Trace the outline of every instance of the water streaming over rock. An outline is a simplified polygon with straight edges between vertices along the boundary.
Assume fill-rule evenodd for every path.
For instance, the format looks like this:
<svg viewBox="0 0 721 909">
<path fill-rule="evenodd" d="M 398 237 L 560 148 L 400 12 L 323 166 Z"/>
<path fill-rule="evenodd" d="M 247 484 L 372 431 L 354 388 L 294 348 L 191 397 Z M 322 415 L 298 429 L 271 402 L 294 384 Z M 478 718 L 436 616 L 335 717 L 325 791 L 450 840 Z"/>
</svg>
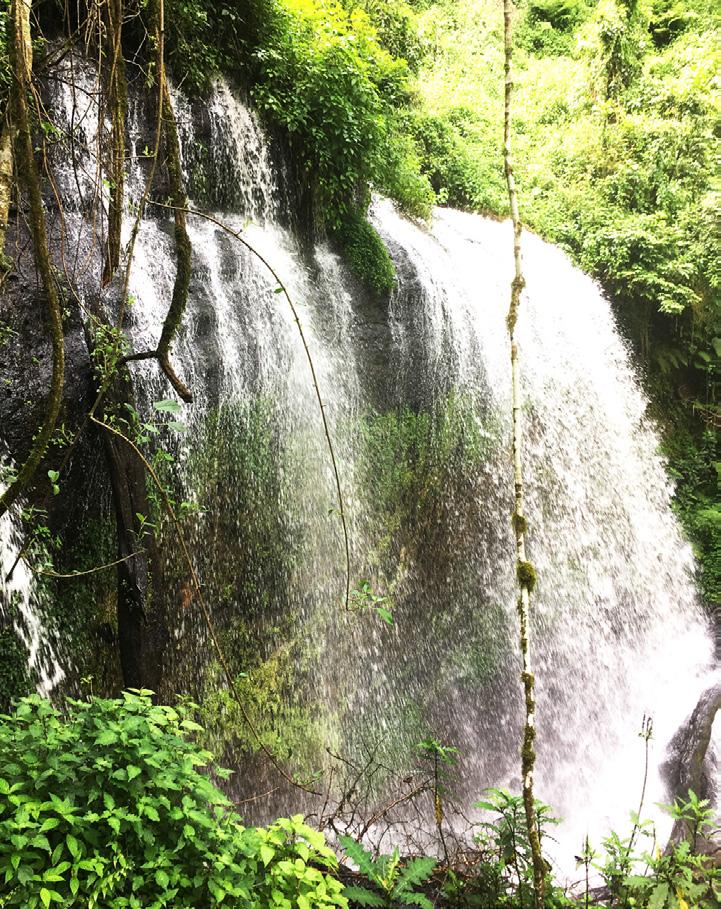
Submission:
<svg viewBox="0 0 721 909">
<path fill-rule="evenodd" d="M 57 656 L 58 642 L 58 630 L 48 613 L 48 601 L 23 555 L 27 541 L 23 535 L 20 518 L 21 506 L 16 504 L 0 520 L 0 632 L 3 636 L 4 668 L 6 674 L 12 672 L 11 664 L 15 655 L 3 633 L 13 630 L 26 653 L 17 655 L 19 661 L 18 668 L 25 662 L 28 681 L 35 686 L 39 694 L 48 697 L 64 677 L 65 672 Z M 4 472 L 10 466 L 3 457 L 0 461 L 0 469 Z M 5 485 L 0 482 L 0 491 L 4 491 Z"/>
<path fill-rule="evenodd" d="M 343 610 L 344 563 L 332 472 L 301 337 L 277 283 L 256 255 L 214 223 L 192 216 L 188 227 L 195 252 L 189 309 L 172 357 L 197 402 L 185 411 L 186 433 L 161 430 L 178 457 L 170 471 L 188 503 L 193 550 L 225 645 L 239 667 L 256 641 L 267 673 L 290 672 L 295 686 L 290 713 L 270 704 L 297 733 L 296 747 L 311 766 L 326 742 L 351 754 L 367 738 L 379 737 L 397 767 L 412 764 L 415 743 L 426 734 L 458 748 L 463 792 L 468 806 L 489 785 L 517 788 L 521 716 L 511 529 L 510 372 L 505 322 L 512 265 L 510 225 L 439 208 L 430 231 L 405 220 L 387 200 L 375 199 L 371 218 L 394 258 L 399 282 L 387 305 L 364 294 L 330 246 L 307 247 L 283 224 L 284 178 L 254 113 L 227 85 L 219 83 L 204 113 L 203 140 L 195 111 L 175 92 L 187 178 L 197 195 L 210 184 L 217 215 L 272 264 L 298 307 L 333 431 L 351 533 L 353 580 L 393 600 L 395 624 L 388 627 L 371 608 L 349 615 Z M 670 509 L 671 489 L 644 397 L 606 300 L 592 281 L 572 266 L 563 253 L 526 233 L 523 252 L 527 283 L 519 330 L 524 390 L 530 553 L 540 575 L 532 618 L 539 719 L 538 794 L 566 819 L 562 836 L 567 851 L 623 822 L 637 805 L 643 771 L 642 716 L 655 719 L 647 806 L 664 797 L 657 769 L 667 743 L 709 680 L 713 665 L 712 640 L 695 592 L 693 558 Z M 171 295 L 175 268 L 171 224 L 155 210 L 142 224 L 132 273 L 130 327 L 135 349 L 154 348 Z M 224 688 L 203 625 L 183 603 L 183 569 L 169 558 L 164 579 L 174 594 L 167 670 L 176 689 L 185 686 L 207 698 Z M 153 363 L 136 364 L 144 415 L 170 391 Z M 131 165 L 131 193 L 142 187 L 141 165 Z M 131 133 L 133 153 L 140 153 L 138 109 Z M 216 716 L 221 727 L 231 708 L 218 702 Z M 61 184 L 71 196 L 75 176 L 67 170 Z M 294 804 L 272 801 L 264 810 L 292 810 Z M 66 113 L 77 110 L 65 89 Z"/>
</svg>

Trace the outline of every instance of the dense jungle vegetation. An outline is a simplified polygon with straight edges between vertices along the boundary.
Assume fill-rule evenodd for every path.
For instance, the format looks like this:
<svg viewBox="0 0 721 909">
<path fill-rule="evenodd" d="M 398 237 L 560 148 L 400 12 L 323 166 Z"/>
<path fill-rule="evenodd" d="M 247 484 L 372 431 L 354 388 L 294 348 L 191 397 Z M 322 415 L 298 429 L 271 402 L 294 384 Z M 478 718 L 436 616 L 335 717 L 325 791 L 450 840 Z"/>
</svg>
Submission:
<svg viewBox="0 0 721 909">
<path fill-rule="evenodd" d="M 721 612 L 721 456 L 717 434 L 721 419 L 721 231 L 718 144 L 721 134 L 721 14 L 715 0 L 521 0 L 515 14 L 514 164 L 524 225 L 562 248 L 606 289 L 642 370 L 677 489 L 675 506 L 699 557 L 701 591 L 711 614 Z M 431 738 L 418 744 L 422 783 L 438 828 L 439 857 L 372 854 L 332 815 L 324 836 L 298 815 L 261 827 L 245 827 L 241 811 L 220 789 L 229 774 L 213 761 L 199 719 L 263 710 L 264 680 L 241 673 L 242 692 L 219 690 L 217 702 L 158 705 L 147 690 L 130 689 L 120 699 L 70 698 L 59 708 L 32 694 L 0 716 L 0 907 L 84 906 L 114 909 L 245 907 L 252 909 L 346 909 L 350 906 L 524 908 L 539 904 L 521 798 L 503 790 L 490 790 L 479 805 L 489 813 L 455 863 L 449 860 L 445 811 L 456 761 L 455 750 Z M 424 223 L 439 204 L 505 219 L 509 212 L 502 156 L 504 22 L 496 0 L 166 0 L 164 42 L 170 78 L 191 98 L 204 99 L 217 73 L 242 85 L 297 167 L 316 234 L 331 238 L 370 293 L 380 298 L 393 288 L 393 261 L 366 216 L 373 191 L 392 197 L 405 215 Z M 593 906 L 714 909 L 721 899 L 721 871 L 695 849 L 713 831 L 713 810 L 689 790 L 667 808 L 684 834 L 663 850 L 639 809 L 628 828 L 577 855 L 580 883 L 572 892 L 557 884 L 549 865 L 544 905 L 551 907 Z M 164 82 L 152 55 L 159 41 L 150 24 L 158 1 L 71 4 L 42 0 L 33 9 L 35 68 L 52 59 L 62 34 L 81 44 L 88 18 L 104 16 L 106 7 L 128 11 L 119 58 L 151 87 Z M 414 462 L 388 456 L 387 435 L 399 438 L 394 450 L 412 451 L 416 438 L 433 434 L 416 414 L 365 420 L 368 482 L 392 520 L 423 497 L 434 503 L 448 459 L 430 451 L 426 477 Z M 246 417 L 253 442 L 237 452 L 239 485 L 275 452 L 263 412 Z M 0 97 L 5 111 L 14 83 L 9 14 L 18 3 L 0 0 Z M 169 127 L 169 195 L 176 207 L 175 238 L 182 272 L 183 209 L 177 134 Z M 260 736 L 251 751 L 276 761 L 284 748 L 301 750 L 309 731 L 302 715 L 283 743 Z M 18 675 L 19 657 L 0 667 L 0 705 L 31 683 Z M 210 420 L 205 443 L 190 458 L 200 477 L 224 439 Z M 464 421 L 463 402 L 452 402 L 438 447 L 456 445 L 455 431 Z M 392 625 L 383 600 L 366 585 L 352 593 Z M 248 491 L 250 506 L 277 493 L 270 472 Z M 537 802 L 538 833 L 544 845 L 556 820 L 549 807 Z M 125 350 L 113 336 L 95 357 L 109 357 L 114 372 Z M 166 373 L 175 389 L 167 352 L 181 312 L 163 328 Z M 285 782 L 316 796 L 317 780 L 286 777 Z M 460 432 L 472 458 L 487 443 Z M 231 583 L 220 566 L 207 589 Z M 359 778 L 347 782 L 346 802 L 358 795 Z M 32 127 L 52 139 L 52 127 L 41 121 Z M 173 415 L 172 402 L 160 401 L 161 416 Z M 241 532 L 272 538 L 263 526 Z M 293 655 L 278 653 L 279 674 Z M 153 506 L 164 508 L 161 483 Z M 59 474 L 47 473 L 55 494 Z M 174 123 L 163 100 L 165 123 Z"/>
</svg>

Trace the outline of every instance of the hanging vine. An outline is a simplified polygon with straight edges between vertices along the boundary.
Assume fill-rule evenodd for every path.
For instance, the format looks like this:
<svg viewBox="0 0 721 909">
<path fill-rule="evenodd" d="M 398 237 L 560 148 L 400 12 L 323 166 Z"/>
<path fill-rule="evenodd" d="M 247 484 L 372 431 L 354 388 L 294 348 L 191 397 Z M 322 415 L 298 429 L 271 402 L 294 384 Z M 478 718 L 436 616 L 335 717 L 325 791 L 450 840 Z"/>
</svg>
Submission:
<svg viewBox="0 0 721 909">
<path fill-rule="evenodd" d="M 535 744 L 535 682 L 531 666 L 530 632 L 529 625 L 530 598 L 536 582 L 535 567 L 527 560 L 525 541 L 527 523 L 524 513 L 524 492 L 522 450 L 522 399 L 519 355 L 516 331 L 521 295 L 525 285 L 522 269 L 521 244 L 522 226 L 520 216 L 511 155 L 512 78 L 512 0 L 504 0 L 504 47 L 505 69 L 504 141 L 503 158 L 513 229 L 514 276 L 511 285 L 511 298 L 507 321 L 511 352 L 512 384 L 512 418 L 514 489 L 514 509 L 512 521 L 516 545 L 516 569 L 519 591 L 517 606 L 520 630 L 520 642 L 525 703 L 525 722 L 521 755 L 522 759 L 523 798 L 527 830 L 532 856 L 534 879 L 534 897 L 536 909 L 543 909 L 546 867 L 542 856 L 534 794 Z"/>
<path fill-rule="evenodd" d="M 122 36 L 124 9 L 124 0 L 109 0 L 106 10 L 106 46 L 110 61 L 110 68 L 107 80 L 107 91 L 111 130 L 109 173 L 110 193 L 108 209 L 108 225 L 103 278 L 103 283 L 108 284 L 119 265 L 121 244 L 121 235 L 124 200 L 125 140 L 125 125 L 127 110 L 127 86 L 124 56 L 122 50 Z"/>
<path fill-rule="evenodd" d="M 13 186 L 13 159 L 12 122 L 10 116 L 10 110 L 7 106 L 0 131 L 0 272 L 7 271 L 10 266 L 10 262 L 5 253 L 5 243 Z"/>
</svg>

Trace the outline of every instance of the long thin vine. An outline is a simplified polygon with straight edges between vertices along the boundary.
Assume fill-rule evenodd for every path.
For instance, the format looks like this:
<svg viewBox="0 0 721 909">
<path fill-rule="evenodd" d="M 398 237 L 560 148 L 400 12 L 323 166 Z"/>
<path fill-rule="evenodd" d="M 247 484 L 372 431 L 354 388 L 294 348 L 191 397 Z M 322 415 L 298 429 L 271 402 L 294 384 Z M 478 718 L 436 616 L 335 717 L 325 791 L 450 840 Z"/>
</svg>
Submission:
<svg viewBox="0 0 721 909">
<path fill-rule="evenodd" d="M 156 67 L 159 90 L 160 120 L 165 141 L 171 206 L 174 214 L 175 229 L 174 233 L 177 269 L 170 304 L 156 349 L 135 354 L 127 358 L 126 362 L 134 360 L 156 359 L 174 389 L 181 399 L 187 403 L 192 402 L 192 393 L 185 383 L 179 378 L 170 361 L 170 348 L 181 322 L 186 307 L 191 276 L 192 246 L 187 230 L 186 209 L 187 200 L 183 183 L 180 144 L 164 61 L 164 43 L 165 25 L 164 0 L 156 0 L 153 6 L 153 12 L 156 46 Z M 146 193 L 145 202 L 149 201 Z"/>
<path fill-rule="evenodd" d="M 532 856 L 535 906 L 539 909 L 543 908 L 546 870 L 542 854 L 534 796 L 535 744 L 535 680 L 532 672 L 529 618 L 531 594 L 535 585 L 536 575 L 533 565 L 527 560 L 525 541 L 527 526 L 524 509 L 522 398 L 519 355 L 516 332 L 521 295 L 525 285 L 522 269 L 521 242 L 522 228 L 511 155 L 513 78 L 512 73 L 512 23 L 513 7 L 512 0 L 504 0 L 504 69 L 505 73 L 504 136 L 503 158 L 513 229 L 514 276 L 511 285 L 511 298 L 507 321 L 511 352 L 512 386 L 512 427 L 514 486 L 514 510 L 512 520 L 515 535 L 517 577 L 520 589 L 517 602 L 525 707 L 525 721 L 521 754 L 523 798 L 527 831 Z"/>
<path fill-rule="evenodd" d="M 106 11 L 107 23 L 107 44 L 110 56 L 110 71 L 108 75 L 107 88 L 111 126 L 110 179 L 110 195 L 108 209 L 108 222 L 106 252 L 103 275 L 103 282 L 108 283 L 119 266 L 120 258 L 122 221 L 124 202 L 125 138 L 125 123 L 127 111 L 127 86 L 124 56 L 122 50 L 122 35 L 124 11 L 124 0 L 109 0 Z"/>
</svg>

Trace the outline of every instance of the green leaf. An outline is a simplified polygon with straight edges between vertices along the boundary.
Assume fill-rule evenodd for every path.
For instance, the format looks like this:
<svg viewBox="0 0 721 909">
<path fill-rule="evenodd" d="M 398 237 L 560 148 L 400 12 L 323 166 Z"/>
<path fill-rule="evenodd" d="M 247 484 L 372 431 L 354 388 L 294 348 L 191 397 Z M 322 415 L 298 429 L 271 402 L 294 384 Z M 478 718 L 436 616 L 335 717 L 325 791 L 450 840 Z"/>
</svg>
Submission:
<svg viewBox="0 0 721 909">
<path fill-rule="evenodd" d="M 399 877 L 398 888 L 407 888 L 418 885 L 425 882 L 431 875 L 437 863 L 437 859 L 430 857 L 419 857 L 410 861 L 402 870 Z"/>
<path fill-rule="evenodd" d="M 381 606 L 376 607 L 376 612 L 381 619 L 387 624 L 391 626 L 394 625 L 394 620 L 392 614 L 386 609 Z"/>
<path fill-rule="evenodd" d="M 648 905 L 648 909 L 662 909 L 665 905 L 669 892 L 669 885 L 666 883 L 660 883 L 653 890 L 649 899 Z"/>
<path fill-rule="evenodd" d="M 377 907 L 384 907 L 386 904 L 385 900 L 380 896 L 363 887 L 353 885 L 344 887 L 343 895 L 349 900 L 362 906 Z"/>
<path fill-rule="evenodd" d="M 77 859 L 81 853 L 80 845 L 77 839 L 71 834 L 66 834 L 66 843 L 69 851 L 75 860 Z"/>
<path fill-rule="evenodd" d="M 266 844 L 262 844 L 259 849 L 259 853 L 264 865 L 267 866 L 272 860 L 275 854 L 275 850 L 270 846 Z"/>
<path fill-rule="evenodd" d="M 163 869 L 158 869 L 155 874 L 155 879 L 159 886 L 163 889 L 167 889 L 170 880 L 168 875 Z"/>
<path fill-rule="evenodd" d="M 434 909 L 433 904 L 425 894 L 405 891 L 394 891 L 393 896 L 398 901 L 404 905 L 420 907 L 418 909 Z"/>
<path fill-rule="evenodd" d="M 169 399 L 162 400 L 153 402 L 153 407 L 156 411 L 174 414 L 178 414 L 182 411 L 182 407 L 177 401 Z"/>
<path fill-rule="evenodd" d="M 372 877 L 374 873 L 375 869 L 371 854 L 359 843 L 351 837 L 346 835 L 340 835 L 339 841 L 348 857 L 355 863 L 361 873 L 367 877 Z"/>
<path fill-rule="evenodd" d="M 40 888 L 40 898 L 43 904 L 47 909 L 52 901 L 51 891 L 46 888 Z"/>
</svg>

